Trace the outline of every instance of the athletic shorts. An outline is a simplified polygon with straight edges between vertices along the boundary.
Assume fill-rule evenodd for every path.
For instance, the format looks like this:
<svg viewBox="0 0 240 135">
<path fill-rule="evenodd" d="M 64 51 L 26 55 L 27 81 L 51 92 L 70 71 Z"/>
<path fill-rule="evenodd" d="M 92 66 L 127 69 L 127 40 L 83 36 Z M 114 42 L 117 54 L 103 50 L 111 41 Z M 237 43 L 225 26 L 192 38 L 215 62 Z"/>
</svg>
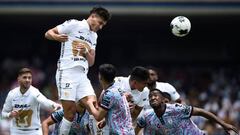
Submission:
<svg viewBox="0 0 240 135">
<path fill-rule="evenodd" d="M 56 73 L 56 82 L 58 89 L 58 95 L 60 100 L 78 101 L 83 98 L 87 96 L 92 96 L 90 95 L 96 96 L 93 88 L 90 81 L 87 76 L 88 75 L 84 72 L 84 68 L 80 66 L 75 66 L 77 67 L 72 67 L 74 68 L 60 70 L 58 69 Z"/>
<path fill-rule="evenodd" d="M 10 129 L 10 134 L 13 135 L 42 135 L 43 133 L 42 132 L 42 128 L 38 128 L 34 129 Z"/>
</svg>

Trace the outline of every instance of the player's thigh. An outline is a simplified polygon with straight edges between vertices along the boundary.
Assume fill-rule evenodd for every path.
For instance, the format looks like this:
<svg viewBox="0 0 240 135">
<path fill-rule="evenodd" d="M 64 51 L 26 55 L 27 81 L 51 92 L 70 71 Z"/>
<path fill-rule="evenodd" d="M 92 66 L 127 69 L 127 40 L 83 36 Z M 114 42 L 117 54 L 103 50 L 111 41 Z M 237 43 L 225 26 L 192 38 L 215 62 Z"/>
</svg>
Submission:
<svg viewBox="0 0 240 135">
<path fill-rule="evenodd" d="M 87 100 L 92 100 L 96 99 L 95 91 L 94 90 L 89 79 L 88 79 L 86 75 L 85 76 L 83 75 L 79 84 L 76 89 L 77 89 L 76 92 L 77 90 L 76 100 L 78 101 L 84 98 Z"/>
<path fill-rule="evenodd" d="M 75 101 L 73 101 L 61 100 L 62 105 L 64 112 L 64 117 L 69 120 L 72 121 L 74 118 L 76 111 L 76 105 Z"/>
<path fill-rule="evenodd" d="M 65 70 L 57 70 L 56 77 L 56 83 L 58 90 L 58 95 L 60 100 L 76 101 L 76 97 L 77 93 L 76 94 L 77 87 L 79 83 L 78 78 L 74 78 L 76 77 L 72 76 L 73 72 L 72 69 L 67 69 Z"/>
</svg>

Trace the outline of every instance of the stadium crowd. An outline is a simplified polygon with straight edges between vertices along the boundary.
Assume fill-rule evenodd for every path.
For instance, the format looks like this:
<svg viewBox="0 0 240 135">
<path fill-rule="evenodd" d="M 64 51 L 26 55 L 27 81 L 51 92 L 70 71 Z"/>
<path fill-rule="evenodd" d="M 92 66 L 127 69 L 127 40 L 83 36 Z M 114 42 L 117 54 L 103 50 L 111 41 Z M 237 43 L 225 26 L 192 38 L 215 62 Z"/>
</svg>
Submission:
<svg viewBox="0 0 240 135">
<path fill-rule="evenodd" d="M 162 67 L 158 65 L 154 65 L 159 69 L 159 81 L 169 82 L 171 84 L 177 89 L 180 94 L 182 99 L 186 104 L 195 106 L 203 108 L 208 111 L 212 112 L 221 118 L 228 123 L 233 125 L 240 129 L 240 76 L 238 68 L 230 67 L 203 66 L 179 67 Z M 31 62 L 24 60 L 15 60 L 10 58 L 6 59 L 0 63 L 0 74 L 1 72 L 0 81 L 0 109 L 2 109 L 3 104 L 8 92 L 12 88 L 16 86 L 16 74 L 18 70 L 22 67 L 26 65 L 32 69 L 33 73 L 33 86 L 38 87 L 45 96 L 52 100 L 57 101 L 58 100 L 57 91 L 55 83 L 55 71 L 56 65 L 52 64 L 47 64 L 42 61 L 38 58 L 34 58 Z M 193 121 L 202 129 L 206 130 L 210 135 L 223 135 L 224 131 L 220 129 L 218 125 L 211 123 L 200 117 L 192 117 Z M 97 78 L 95 67 L 90 72 L 89 77 L 94 87 L 97 94 L 101 92 Z M 10 122 L 4 119 L 0 119 L 0 131 L 1 135 L 9 135 Z M 125 75 L 129 73 L 132 67 L 117 67 L 121 75 Z M 41 118 L 44 119 L 48 116 L 50 112 L 45 111 L 41 113 Z"/>
</svg>

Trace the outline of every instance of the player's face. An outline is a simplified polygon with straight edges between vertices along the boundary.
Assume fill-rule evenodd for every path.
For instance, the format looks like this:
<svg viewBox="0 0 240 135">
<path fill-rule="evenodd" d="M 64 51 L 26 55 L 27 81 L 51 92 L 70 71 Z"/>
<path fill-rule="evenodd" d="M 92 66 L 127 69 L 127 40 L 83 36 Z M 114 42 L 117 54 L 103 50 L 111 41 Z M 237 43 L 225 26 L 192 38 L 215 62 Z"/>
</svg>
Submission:
<svg viewBox="0 0 240 135">
<path fill-rule="evenodd" d="M 157 72 L 151 69 L 147 70 L 149 71 L 149 83 L 152 83 L 157 81 L 158 80 L 158 76 Z"/>
<path fill-rule="evenodd" d="M 89 21 L 90 20 L 89 24 L 90 22 L 90 28 L 92 31 L 97 32 L 97 31 L 102 29 L 103 27 L 104 26 L 105 26 L 107 22 L 102 19 L 101 17 L 96 14 L 92 14 L 90 17 Z"/>
<path fill-rule="evenodd" d="M 143 90 L 145 86 L 146 88 L 148 81 L 134 81 L 133 85 L 134 83 L 134 88 L 140 91 L 144 91 Z"/>
<path fill-rule="evenodd" d="M 32 83 L 32 77 L 31 73 L 25 73 L 23 74 L 18 77 L 18 81 L 20 86 L 21 87 L 25 89 L 28 89 Z"/>
<path fill-rule="evenodd" d="M 153 106 L 153 108 L 161 106 L 161 104 L 165 102 L 164 99 L 165 99 L 162 95 L 158 90 L 153 90 L 155 91 L 151 91 L 149 94 L 149 102 L 152 108 Z"/>
</svg>

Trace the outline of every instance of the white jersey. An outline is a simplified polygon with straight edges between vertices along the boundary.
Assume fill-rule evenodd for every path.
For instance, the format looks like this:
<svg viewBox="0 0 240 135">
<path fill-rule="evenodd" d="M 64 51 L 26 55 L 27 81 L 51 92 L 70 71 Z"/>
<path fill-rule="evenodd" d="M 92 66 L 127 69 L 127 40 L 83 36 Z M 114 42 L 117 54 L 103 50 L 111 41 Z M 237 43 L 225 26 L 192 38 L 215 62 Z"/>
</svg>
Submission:
<svg viewBox="0 0 240 135">
<path fill-rule="evenodd" d="M 68 41 L 62 43 L 61 50 L 61 52 L 58 65 L 60 70 L 65 69 L 71 68 L 77 66 L 82 66 L 87 73 L 88 70 L 88 62 L 85 57 L 79 55 L 79 50 L 74 49 L 74 45 L 73 42 L 82 42 L 87 45 L 90 49 L 94 49 L 95 50 L 97 42 L 97 36 L 96 32 L 91 31 L 89 25 L 86 20 L 79 21 L 74 19 L 66 21 L 64 23 L 57 26 L 58 32 L 61 34 L 66 34 L 68 37 Z"/>
<path fill-rule="evenodd" d="M 162 82 L 156 82 L 156 88 L 163 92 L 165 92 L 169 94 L 171 98 L 172 101 L 174 101 L 178 99 L 179 97 L 180 99 L 180 95 L 172 85 L 168 83 Z M 144 109 L 152 109 L 150 105 L 148 96 L 150 92 L 150 90 L 146 87 L 145 86 L 144 94 L 147 99 L 147 101 L 144 107 Z"/>
<path fill-rule="evenodd" d="M 120 84 L 120 86 L 123 91 L 123 92 L 127 92 L 131 93 L 132 97 L 133 95 L 133 100 L 134 104 L 138 105 L 140 107 L 146 106 L 145 105 L 147 101 L 147 98 L 148 94 L 146 97 L 145 92 L 146 94 L 146 88 L 143 88 L 145 89 L 141 92 L 136 89 L 132 90 L 130 86 L 129 81 L 130 77 L 117 77 L 116 76 L 115 81 L 119 86 Z"/>
<path fill-rule="evenodd" d="M 46 108 L 50 109 L 54 109 L 54 107 L 56 103 L 48 99 L 42 94 L 40 92 L 36 87 L 30 86 L 30 87 L 23 95 L 20 91 L 20 87 L 15 88 L 9 92 L 5 101 L 2 112 L 2 116 L 6 118 L 9 118 L 10 112 L 14 110 L 18 111 L 20 116 L 16 118 L 12 118 L 11 123 L 11 132 L 15 133 L 19 131 L 21 133 L 25 131 L 38 130 L 43 130 L 41 129 L 40 116 L 40 105 L 42 105 Z"/>
</svg>

